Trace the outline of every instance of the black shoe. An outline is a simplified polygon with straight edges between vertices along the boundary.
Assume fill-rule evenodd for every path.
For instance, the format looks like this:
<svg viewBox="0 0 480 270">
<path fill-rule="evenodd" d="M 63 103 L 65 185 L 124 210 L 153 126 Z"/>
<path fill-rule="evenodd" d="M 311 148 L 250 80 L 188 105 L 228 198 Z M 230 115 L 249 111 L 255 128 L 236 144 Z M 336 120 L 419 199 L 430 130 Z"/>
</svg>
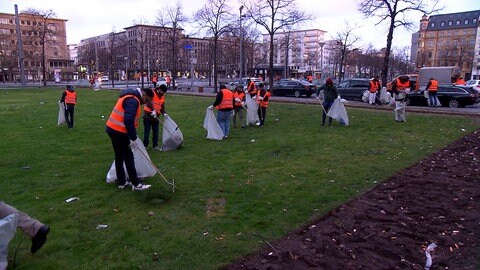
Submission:
<svg viewBox="0 0 480 270">
<path fill-rule="evenodd" d="M 48 234 L 50 230 L 49 226 L 45 225 L 43 225 L 38 231 L 32 239 L 31 253 L 33 254 L 36 252 L 43 246 L 47 239 L 47 234 Z"/>
</svg>

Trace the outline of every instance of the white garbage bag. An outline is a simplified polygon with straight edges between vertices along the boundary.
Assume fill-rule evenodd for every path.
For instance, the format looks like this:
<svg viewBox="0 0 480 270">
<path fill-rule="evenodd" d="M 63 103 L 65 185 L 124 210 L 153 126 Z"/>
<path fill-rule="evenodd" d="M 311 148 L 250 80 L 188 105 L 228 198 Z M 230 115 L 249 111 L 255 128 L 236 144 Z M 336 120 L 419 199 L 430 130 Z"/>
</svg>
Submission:
<svg viewBox="0 0 480 270">
<path fill-rule="evenodd" d="M 163 123 L 162 144 L 162 151 L 167 151 L 179 149 L 182 146 L 183 142 L 183 135 L 179 127 L 173 120 L 170 116 L 168 116 Z"/>
<path fill-rule="evenodd" d="M 224 135 L 222 130 L 219 125 L 212 109 L 206 109 L 206 114 L 204 120 L 203 126 L 207 131 L 207 139 L 216 140 L 222 140 Z"/>
<path fill-rule="evenodd" d="M 390 104 L 392 98 L 390 93 L 388 91 L 387 93 L 386 87 L 382 87 L 382 89 L 380 91 L 380 96 L 379 98 L 381 103 L 384 104 Z"/>
<path fill-rule="evenodd" d="M 428 91 L 424 91 L 424 96 L 427 100 L 428 106 L 432 106 L 432 104 L 430 102 L 429 93 Z M 436 98 L 437 107 L 441 107 L 442 106 L 438 98 L 438 95 Z"/>
<path fill-rule="evenodd" d="M 153 167 L 151 160 L 141 140 L 137 136 L 137 145 L 138 147 L 132 150 L 134 157 L 135 166 L 137 173 L 138 178 L 142 178 L 153 177 L 157 171 L 155 167 Z M 114 183 L 117 178 L 115 164 L 114 160 L 107 174 L 106 179 L 106 183 Z M 124 163 L 124 170 L 128 181 L 129 177 Z"/>
<path fill-rule="evenodd" d="M 334 102 L 327 114 L 330 118 L 331 117 L 337 121 L 341 124 L 347 126 L 349 125 L 349 120 L 347 112 L 345 107 L 342 101 L 342 99 L 338 98 L 334 100 Z"/>
<path fill-rule="evenodd" d="M 365 90 L 362 95 L 362 101 L 365 102 L 369 102 L 369 95 L 370 91 L 369 90 Z"/>
<path fill-rule="evenodd" d="M 249 125 L 255 125 L 258 121 L 259 123 L 258 110 L 258 104 L 256 103 L 256 99 L 255 97 L 250 99 L 244 104 L 246 104 L 247 110 L 246 124 Z"/>
<path fill-rule="evenodd" d="M 8 245 L 11 240 L 14 236 L 17 228 L 18 218 L 18 214 L 12 214 L 7 216 L 0 220 L 0 269 L 7 269 L 8 263 Z"/>
<path fill-rule="evenodd" d="M 58 114 L 58 118 L 57 125 L 59 126 L 63 124 L 66 124 L 65 113 L 65 104 L 62 102 L 58 102 L 59 110 Z"/>
</svg>

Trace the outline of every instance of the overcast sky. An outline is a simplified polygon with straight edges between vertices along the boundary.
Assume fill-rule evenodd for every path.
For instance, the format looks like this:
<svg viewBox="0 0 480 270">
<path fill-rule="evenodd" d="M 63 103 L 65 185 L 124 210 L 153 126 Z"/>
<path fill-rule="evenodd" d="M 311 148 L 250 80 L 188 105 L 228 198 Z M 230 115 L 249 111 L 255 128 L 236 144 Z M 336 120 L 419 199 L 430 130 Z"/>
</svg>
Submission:
<svg viewBox="0 0 480 270">
<path fill-rule="evenodd" d="M 77 1 L 55 0 L 0 0 L 0 12 L 14 14 L 14 5 L 17 4 L 20 12 L 28 8 L 32 8 L 46 10 L 51 9 L 57 14 L 57 18 L 67 19 L 67 40 L 69 44 L 77 43 L 83 39 L 115 31 L 122 31 L 124 27 L 131 26 L 134 21 L 143 21 L 149 24 L 154 24 L 159 10 L 176 6 L 176 0 L 169 1 L 165 0 L 83 0 Z M 361 38 L 360 47 L 364 47 L 368 44 L 372 44 L 378 49 L 386 46 L 386 25 L 375 26 L 375 21 L 365 19 L 357 10 L 357 3 L 361 0 L 297 0 L 298 7 L 313 15 L 314 21 L 301 27 L 301 29 L 319 29 L 327 31 L 327 40 L 335 37 L 337 32 L 343 30 L 346 20 L 352 26 L 356 24 L 359 28 L 354 33 Z M 440 5 L 445 7 L 441 14 L 476 10 L 480 10 L 480 0 L 440 0 Z M 395 30 L 393 47 L 401 48 L 410 46 L 412 31 L 400 28 Z M 191 17 L 193 13 L 201 8 L 209 0 L 177 0 L 182 3 L 184 14 Z M 227 0 L 234 11 L 238 13 L 239 2 L 235 0 Z M 423 14 L 415 13 L 410 15 L 414 22 L 418 22 Z M 189 28 L 186 24 L 185 28 L 188 35 Z M 418 27 L 413 30 L 417 31 Z"/>
</svg>

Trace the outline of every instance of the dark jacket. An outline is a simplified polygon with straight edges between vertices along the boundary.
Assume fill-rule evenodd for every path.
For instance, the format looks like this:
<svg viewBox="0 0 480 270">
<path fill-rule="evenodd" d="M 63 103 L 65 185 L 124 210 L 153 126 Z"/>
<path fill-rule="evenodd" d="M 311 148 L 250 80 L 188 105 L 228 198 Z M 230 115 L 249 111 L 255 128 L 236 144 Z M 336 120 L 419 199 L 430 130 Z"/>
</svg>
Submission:
<svg viewBox="0 0 480 270">
<path fill-rule="evenodd" d="M 125 112 L 124 115 L 124 123 L 127 130 L 127 133 L 131 141 L 137 139 L 137 134 L 136 129 L 134 124 L 137 111 L 138 107 L 142 105 L 137 100 L 133 98 L 126 98 L 123 103 L 123 107 Z M 140 100 L 142 99 L 140 93 L 136 89 L 128 88 L 120 92 L 119 98 L 120 98 L 126 95 L 133 95 Z M 116 131 L 107 126 L 105 130 L 109 133 L 116 133 Z"/>
<path fill-rule="evenodd" d="M 322 86 L 318 88 L 316 93 L 317 95 L 318 96 L 321 90 L 324 90 L 324 100 L 328 102 L 333 102 L 339 95 L 338 91 L 335 85 L 328 86 L 325 84 L 322 85 Z"/>
</svg>

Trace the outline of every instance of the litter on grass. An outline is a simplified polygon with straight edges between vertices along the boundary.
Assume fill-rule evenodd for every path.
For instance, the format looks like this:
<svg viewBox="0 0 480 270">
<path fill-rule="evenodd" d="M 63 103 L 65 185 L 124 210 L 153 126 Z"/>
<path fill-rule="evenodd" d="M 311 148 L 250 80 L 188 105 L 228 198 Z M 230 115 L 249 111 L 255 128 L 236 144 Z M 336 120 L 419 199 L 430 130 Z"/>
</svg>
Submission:
<svg viewBox="0 0 480 270">
<path fill-rule="evenodd" d="M 67 203 L 68 203 L 81 199 L 78 197 L 73 197 L 69 198 L 65 200 L 66 202 Z"/>
</svg>

